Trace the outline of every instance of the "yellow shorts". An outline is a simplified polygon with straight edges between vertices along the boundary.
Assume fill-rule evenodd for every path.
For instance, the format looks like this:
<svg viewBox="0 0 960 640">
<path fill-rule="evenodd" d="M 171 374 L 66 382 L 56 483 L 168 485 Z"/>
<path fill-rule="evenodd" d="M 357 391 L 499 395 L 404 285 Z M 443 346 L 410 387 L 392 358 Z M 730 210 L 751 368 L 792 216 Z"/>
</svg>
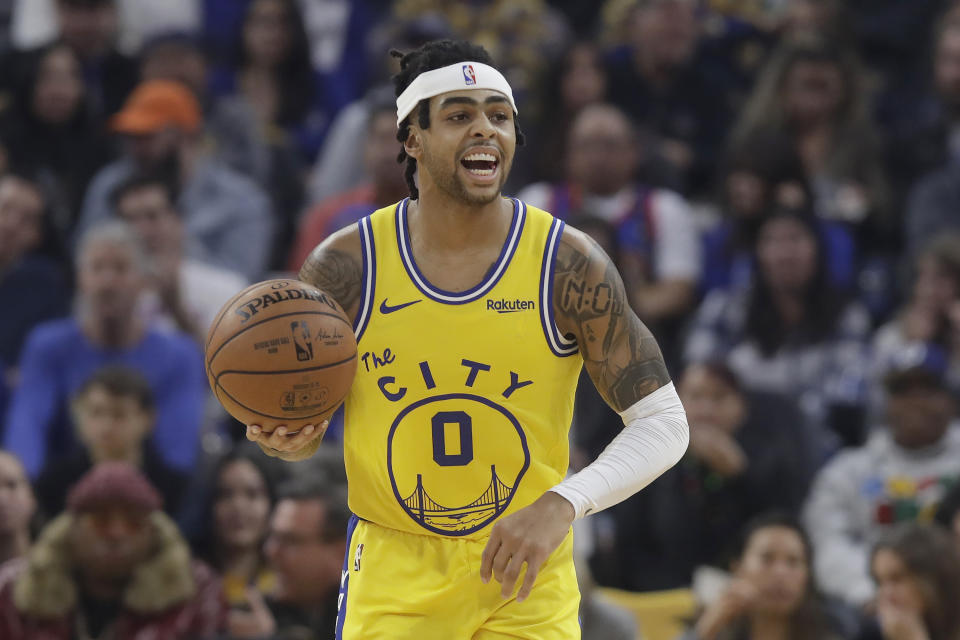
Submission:
<svg viewBox="0 0 960 640">
<path fill-rule="evenodd" d="M 517 602 L 515 596 L 522 582 L 522 574 L 511 597 L 505 600 L 500 594 L 501 585 L 493 579 L 486 585 L 480 579 L 481 557 L 486 541 L 411 534 L 379 526 L 354 516 L 350 523 L 346 556 L 342 575 L 336 633 L 337 640 L 494 640 L 498 639 L 575 640 L 581 638 L 578 615 L 579 593 L 572 555 L 572 532 L 542 567 L 530 596 L 524 602 Z"/>
</svg>

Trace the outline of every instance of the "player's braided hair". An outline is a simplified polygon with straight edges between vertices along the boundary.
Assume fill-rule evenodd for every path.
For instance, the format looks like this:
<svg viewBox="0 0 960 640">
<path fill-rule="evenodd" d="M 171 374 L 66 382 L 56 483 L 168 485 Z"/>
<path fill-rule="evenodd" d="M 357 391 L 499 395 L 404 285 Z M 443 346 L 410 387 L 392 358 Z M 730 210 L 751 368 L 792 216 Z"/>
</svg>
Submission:
<svg viewBox="0 0 960 640">
<path fill-rule="evenodd" d="M 389 54 L 400 59 L 400 70 L 393 78 L 396 96 L 400 96 L 403 91 L 422 73 L 460 62 L 472 61 L 495 66 L 489 53 L 481 46 L 464 41 L 444 40 L 430 41 L 416 49 L 405 54 L 396 50 L 391 50 Z M 414 178 L 417 166 L 416 160 L 406 154 L 402 147 L 397 159 L 399 163 L 406 162 L 405 179 L 412 199 L 418 199 L 419 195 Z M 418 124 L 421 129 L 428 129 L 430 122 L 427 100 L 422 100 L 414 111 L 418 114 Z M 396 139 L 402 143 L 406 141 L 409 135 L 409 121 L 412 113 L 400 123 Z M 517 144 L 524 145 L 525 138 L 516 119 L 514 120 Z"/>
</svg>

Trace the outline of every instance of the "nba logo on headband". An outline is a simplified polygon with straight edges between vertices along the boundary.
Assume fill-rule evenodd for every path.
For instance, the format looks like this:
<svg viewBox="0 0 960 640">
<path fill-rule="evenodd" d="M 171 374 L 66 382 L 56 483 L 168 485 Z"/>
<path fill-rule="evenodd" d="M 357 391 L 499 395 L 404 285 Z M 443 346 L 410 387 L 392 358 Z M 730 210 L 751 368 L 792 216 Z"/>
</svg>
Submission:
<svg viewBox="0 0 960 640">
<path fill-rule="evenodd" d="M 469 64 L 466 64 L 462 66 L 465 84 L 468 86 L 475 85 L 476 83 L 476 78 L 473 66 Z"/>
</svg>

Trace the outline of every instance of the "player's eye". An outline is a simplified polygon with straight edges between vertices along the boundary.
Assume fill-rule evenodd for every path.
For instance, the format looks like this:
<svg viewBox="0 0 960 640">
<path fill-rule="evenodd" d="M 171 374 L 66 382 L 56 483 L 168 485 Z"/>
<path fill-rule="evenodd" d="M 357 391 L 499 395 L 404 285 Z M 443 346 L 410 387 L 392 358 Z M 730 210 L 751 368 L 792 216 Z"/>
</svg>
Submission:
<svg viewBox="0 0 960 640">
<path fill-rule="evenodd" d="M 455 121 L 464 121 L 467 119 L 467 115 L 464 113 L 455 113 L 448 116 L 448 120 Z"/>
</svg>

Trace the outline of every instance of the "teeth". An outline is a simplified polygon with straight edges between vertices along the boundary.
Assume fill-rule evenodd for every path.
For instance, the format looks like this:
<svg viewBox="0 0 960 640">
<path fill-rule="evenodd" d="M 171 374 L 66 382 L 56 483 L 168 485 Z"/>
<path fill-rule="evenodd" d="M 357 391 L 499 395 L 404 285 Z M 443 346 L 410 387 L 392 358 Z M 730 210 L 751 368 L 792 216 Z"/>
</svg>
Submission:
<svg viewBox="0 0 960 640">
<path fill-rule="evenodd" d="M 464 158 L 464 160 L 471 161 L 483 161 L 496 162 L 496 157 L 492 155 L 483 153 L 475 153 L 469 155 Z"/>
<path fill-rule="evenodd" d="M 488 176 L 493 174 L 495 170 L 489 169 L 469 169 L 468 171 L 474 175 L 483 176 Z"/>
</svg>

